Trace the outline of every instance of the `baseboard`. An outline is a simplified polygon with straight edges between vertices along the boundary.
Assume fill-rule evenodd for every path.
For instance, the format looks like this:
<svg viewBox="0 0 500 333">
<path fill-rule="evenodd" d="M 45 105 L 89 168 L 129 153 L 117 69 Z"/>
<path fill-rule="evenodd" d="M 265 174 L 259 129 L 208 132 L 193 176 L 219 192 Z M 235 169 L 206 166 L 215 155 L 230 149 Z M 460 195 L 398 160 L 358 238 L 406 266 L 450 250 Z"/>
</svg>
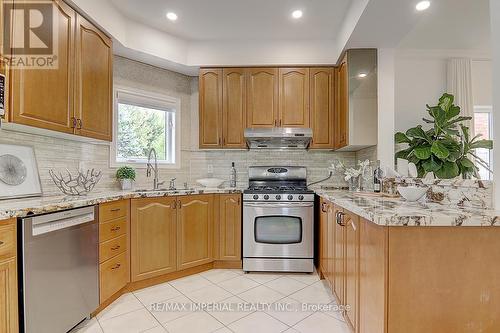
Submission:
<svg viewBox="0 0 500 333">
<path fill-rule="evenodd" d="M 209 263 L 174 272 L 165 274 L 157 277 L 149 278 L 144 280 L 132 282 L 127 285 L 127 291 L 129 292 L 163 283 L 180 278 L 199 273 L 214 268 L 213 262 Z"/>
<path fill-rule="evenodd" d="M 235 260 L 233 261 L 214 261 L 213 264 L 213 268 L 220 269 L 242 269 L 242 260 Z"/>
</svg>

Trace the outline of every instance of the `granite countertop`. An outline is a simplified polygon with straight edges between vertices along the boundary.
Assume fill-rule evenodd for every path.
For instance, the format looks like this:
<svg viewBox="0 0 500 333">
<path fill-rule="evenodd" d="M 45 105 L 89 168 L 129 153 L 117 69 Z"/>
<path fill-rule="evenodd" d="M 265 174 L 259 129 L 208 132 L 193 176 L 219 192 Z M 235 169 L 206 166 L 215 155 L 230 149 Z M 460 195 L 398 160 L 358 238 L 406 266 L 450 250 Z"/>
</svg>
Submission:
<svg viewBox="0 0 500 333">
<path fill-rule="evenodd" d="M 342 190 L 333 190 L 315 189 L 316 194 L 372 222 L 382 226 L 500 226 L 500 211 L 469 207 L 462 207 L 423 202 L 410 203 L 398 198 L 391 198 L 359 194 Z M 134 192 L 130 191 L 117 191 L 93 192 L 84 197 L 52 196 L 33 198 L 8 200 L 0 201 L 0 220 L 15 217 L 23 217 L 34 214 L 41 214 L 98 204 L 122 199 L 175 196 L 195 194 L 241 193 L 243 189 L 233 188 L 210 189 L 204 188 L 196 188 L 187 190 Z"/>
<path fill-rule="evenodd" d="M 425 202 L 408 202 L 399 198 L 391 198 L 375 196 L 369 196 L 346 191 L 333 191 L 317 189 L 315 193 L 337 205 L 381 226 L 500 226 L 500 211 L 490 210 L 481 208 L 452 206 Z"/>
<path fill-rule="evenodd" d="M 24 217 L 28 215 L 48 213 L 68 209 L 81 207 L 119 200 L 123 199 L 174 196 L 198 194 L 233 193 L 241 193 L 243 189 L 231 188 L 220 188 L 215 189 L 201 188 L 192 188 L 194 189 L 183 190 L 163 191 L 165 190 L 140 192 L 128 191 L 112 191 L 94 192 L 82 197 L 74 197 L 62 195 L 54 196 L 47 196 L 31 198 L 6 200 L 0 201 L 0 220 L 15 217 Z"/>
</svg>

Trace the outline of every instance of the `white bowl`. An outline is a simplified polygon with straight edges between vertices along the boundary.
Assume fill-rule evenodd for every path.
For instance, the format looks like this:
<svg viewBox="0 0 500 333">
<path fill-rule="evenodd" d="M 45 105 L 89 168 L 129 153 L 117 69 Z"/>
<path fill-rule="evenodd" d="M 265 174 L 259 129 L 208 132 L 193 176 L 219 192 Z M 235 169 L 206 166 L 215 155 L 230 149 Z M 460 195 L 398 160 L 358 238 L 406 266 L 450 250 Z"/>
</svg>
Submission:
<svg viewBox="0 0 500 333">
<path fill-rule="evenodd" d="M 213 178 L 203 178 L 205 179 L 200 179 L 196 180 L 197 183 L 205 187 L 210 188 L 216 188 L 220 186 L 225 180 L 221 179 Z"/>
<path fill-rule="evenodd" d="M 409 187 L 398 186 L 397 189 L 401 196 L 405 199 L 410 202 L 414 202 L 419 200 L 420 199 L 425 195 L 427 191 L 427 187 L 407 186 Z"/>
</svg>

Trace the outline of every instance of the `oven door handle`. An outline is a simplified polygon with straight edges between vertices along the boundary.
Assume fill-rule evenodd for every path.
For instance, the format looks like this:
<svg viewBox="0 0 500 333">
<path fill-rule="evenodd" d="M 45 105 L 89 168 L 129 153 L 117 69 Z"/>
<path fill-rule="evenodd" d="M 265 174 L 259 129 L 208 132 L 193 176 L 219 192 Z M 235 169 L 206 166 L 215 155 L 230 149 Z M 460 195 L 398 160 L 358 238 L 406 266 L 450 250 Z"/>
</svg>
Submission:
<svg viewBox="0 0 500 333">
<path fill-rule="evenodd" d="M 289 208 L 308 207 L 314 207 L 314 203 L 312 202 L 305 203 L 305 202 L 282 203 L 272 203 L 261 202 L 257 203 L 244 203 L 243 206 L 246 207 L 267 208 Z"/>
</svg>

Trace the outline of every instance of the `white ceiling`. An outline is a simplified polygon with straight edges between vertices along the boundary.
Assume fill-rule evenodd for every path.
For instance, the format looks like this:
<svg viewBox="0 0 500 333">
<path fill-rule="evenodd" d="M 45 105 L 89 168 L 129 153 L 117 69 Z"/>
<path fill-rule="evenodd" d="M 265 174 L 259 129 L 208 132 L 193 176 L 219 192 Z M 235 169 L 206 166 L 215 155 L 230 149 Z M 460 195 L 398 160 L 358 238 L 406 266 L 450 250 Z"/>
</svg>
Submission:
<svg viewBox="0 0 500 333">
<path fill-rule="evenodd" d="M 490 49 L 490 23 L 489 0 L 434 0 L 428 11 L 422 13 L 421 18 L 415 26 L 400 42 L 399 48 L 410 49 L 447 49 L 470 50 L 486 50 Z"/>
<path fill-rule="evenodd" d="M 136 21 L 166 32 L 174 36 L 190 41 L 201 41 L 256 40 L 260 41 L 281 40 L 334 40 L 337 35 L 351 1 L 352 0 L 146 0 L 110 0 L 123 15 Z M 291 12 L 296 9 L 302 9 L 304 14 L 300 20 L 291 19 Z M 169 10 L 178 14 L 178 20 L 173 23 L 164 17 Z"/>
</svg>

